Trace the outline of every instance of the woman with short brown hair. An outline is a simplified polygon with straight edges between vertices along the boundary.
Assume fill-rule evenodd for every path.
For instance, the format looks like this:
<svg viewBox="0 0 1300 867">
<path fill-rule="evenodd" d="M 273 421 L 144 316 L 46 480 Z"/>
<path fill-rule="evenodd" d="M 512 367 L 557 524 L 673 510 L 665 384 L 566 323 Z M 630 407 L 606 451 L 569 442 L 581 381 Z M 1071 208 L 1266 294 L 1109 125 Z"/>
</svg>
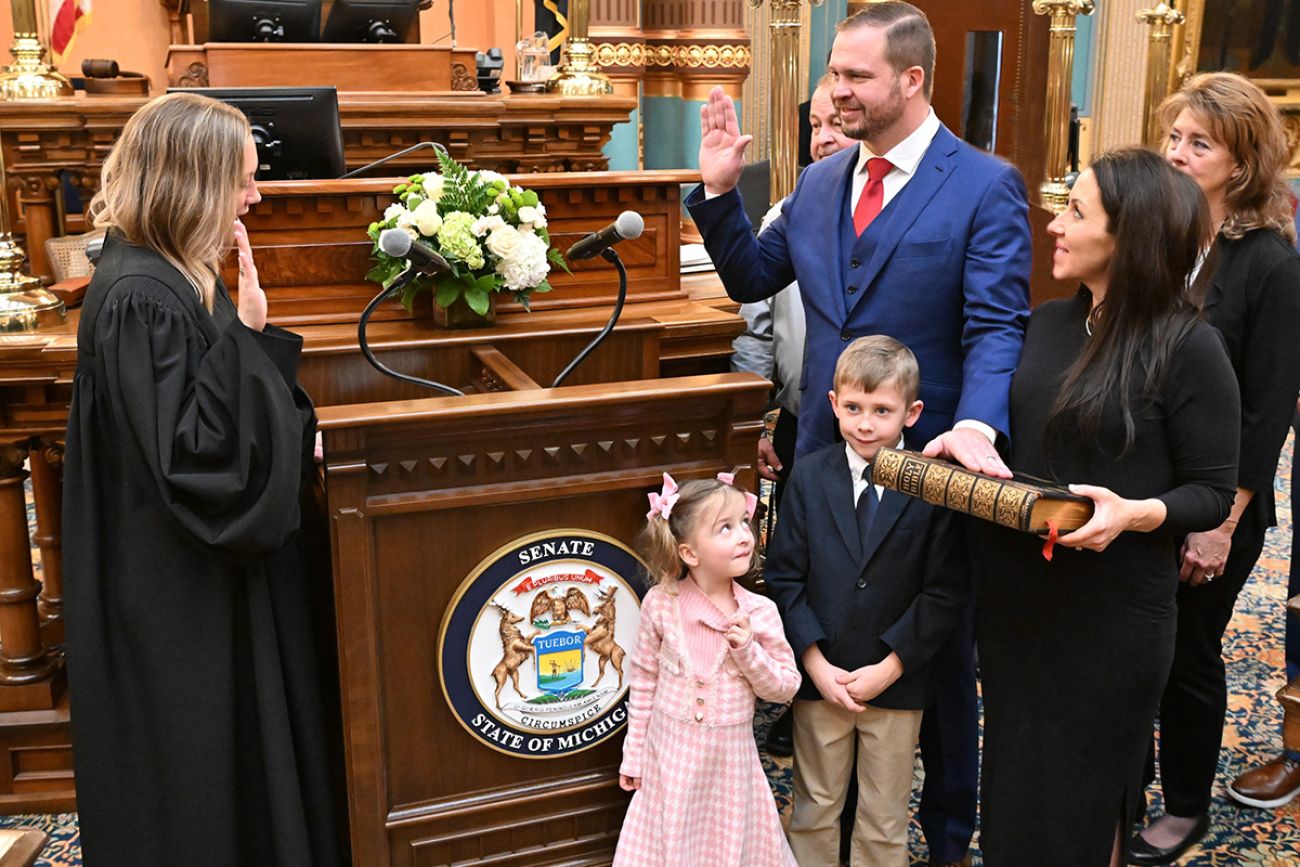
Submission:
<svg viewBox="0 0 1300 867">
<path fill-rule="evenodd" d="M 1300 385 L 1300 261 L 1295 250 L 1294 206 L 1283 175 L 1290 155 L 1279 115 L 1262 91 L 1245 77 L 1229 73 L 1206 73 L 1194 77 L 1159 108 L 1166 137 L 1160 148 L 1171 165 L 1196 181 L 1206 196 L 1216 236 L 1194 282 L 1207 319 L 1222 334 L 1239 383 L 1242 409 L 1237 489 L 1229 518 L 1214 530 L 1189 534 L 1182 546 L 1176 651 L 1161 705 L 1159 753 L 1165 813 L 1133 839 L 1133 864 L 1170 864 L 1208 831 L 1211 794 L 1220 752 L 1227 696 L 1221 642 L 1236 600 L 1260 556 L 1267 528 L 1275 524 L 1273 481 Z"/>
</svg>

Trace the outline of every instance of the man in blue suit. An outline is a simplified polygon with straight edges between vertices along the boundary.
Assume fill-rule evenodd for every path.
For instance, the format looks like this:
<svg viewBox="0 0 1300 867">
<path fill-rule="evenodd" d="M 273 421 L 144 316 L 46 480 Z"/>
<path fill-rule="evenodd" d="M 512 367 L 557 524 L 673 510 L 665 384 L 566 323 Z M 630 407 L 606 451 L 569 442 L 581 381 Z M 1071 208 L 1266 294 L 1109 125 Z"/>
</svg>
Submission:
<svg viewBox="0 0 1300 867">
<path fill-rule="evenodd" d="M 751 136 L 741 136 L 732 101 L 716 89 L 701 111 L 702 137 L 699 161 L 703 183 L 685 200 L 731 298 L 745 303 L 766 298 L 797 278 L 803 292 L 806 327 L 798 456 L 834 442 L 836 426 L 826 395 L 840 351 L 857 336 L 886 333 L 911 347 L 923 373 L 920 396 L 928 410 L 909 433 L 908 444 L 994 476 L 1010 475 L 994 447 L 1008 435 L 1008 390 L 1021 350 L 1027 314 L 1031 249 L 1024 181 L 1015 168 L 962 142 L 940 123 L 929 105 L 935 52 L 933 34 L 924 13 L 907 3 L 887 0 L 871 4 L 839 25 L 828 69 L 837 81 L 832 95 L 845 132 L 862 143 L 808 167 L 787 199 L 780 218 L 755 240 L 735 188 Z M 920 749 L 928 772 L 920 816 L 934 864 L 961 863 L 974 828 L 978 765 L 977 720 L 970 628 L 950 645 L 951 658 L 935 663 L 950 672 L 923 724 Z"/>
</svg>

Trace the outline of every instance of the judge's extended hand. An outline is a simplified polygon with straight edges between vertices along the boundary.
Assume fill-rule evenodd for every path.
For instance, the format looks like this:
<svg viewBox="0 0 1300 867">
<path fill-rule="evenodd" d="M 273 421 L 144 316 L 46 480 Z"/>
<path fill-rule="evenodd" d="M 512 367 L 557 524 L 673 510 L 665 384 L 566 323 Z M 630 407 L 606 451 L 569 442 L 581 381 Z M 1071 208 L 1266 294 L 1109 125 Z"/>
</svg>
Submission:
<svg viewBox="0 0 1300 867">
<path fill-rule="evenodd" d="M 1150 532 L 1163 524 L 1166 516 L 1166 506 L 1159 499 L 1132 500 L 1124 498 L 1104 487 L 1073 484 L 1068 489 L 1074 494 L 1088 497 L 1094 501 L 1094 514 L 1083 526 L 1060 537 L 1057 543 L 1071 548 L 1103 551 L 1117 536 L 1126 531 Z"/>
<path fill-rule="evenodd" d="M 959 428 L 944 433 L 929 442 L 922 451 L 925 456 L 943 458 L 954 461 L 973 471 L 1000 478 L 1011 478 L 1012 474 L 986 436 L 974 428 Z"/>
<path fill-rule="evenodd" d="M 234 224 L 234 232 L 239 268 L 238 293 L 238 315 L 243 324 L 252 330 L 260 332 L 266 327 L 268 303 L 266 296 L 260 285 L 246 229 L 238 218 Z"/>
<path fill-rule="evenodd" d="M 708 102 L 701 107 L 701 130 L 702 134 L 698 163 L 706 192 L 716 195 L 728 192 L 737 185 L 744 163 L 744 151 L 753 138 L 750 134 L 741 136 L 733 100 L 726 96 L 720 87 L 715 87 L 710 94 Z"/>
</svg>

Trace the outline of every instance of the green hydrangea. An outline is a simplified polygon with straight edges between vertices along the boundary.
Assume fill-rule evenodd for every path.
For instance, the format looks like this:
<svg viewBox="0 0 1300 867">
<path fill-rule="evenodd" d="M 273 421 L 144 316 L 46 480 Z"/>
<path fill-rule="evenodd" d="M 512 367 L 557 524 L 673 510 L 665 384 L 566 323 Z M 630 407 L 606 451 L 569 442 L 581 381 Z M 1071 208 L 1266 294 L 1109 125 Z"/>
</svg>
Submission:
<svg viewBox="0 0 1300 867">
<path fill-rule="evenodd" d="M 483 252 L 472 229 L 475 218 L 466 212 L 455 211 L 444 216 L 441 228 L 438 235 L 439 245 L 444 256 L 463 262 L 470 268 L 481 268 L 484 264 Z"/>
</svg>

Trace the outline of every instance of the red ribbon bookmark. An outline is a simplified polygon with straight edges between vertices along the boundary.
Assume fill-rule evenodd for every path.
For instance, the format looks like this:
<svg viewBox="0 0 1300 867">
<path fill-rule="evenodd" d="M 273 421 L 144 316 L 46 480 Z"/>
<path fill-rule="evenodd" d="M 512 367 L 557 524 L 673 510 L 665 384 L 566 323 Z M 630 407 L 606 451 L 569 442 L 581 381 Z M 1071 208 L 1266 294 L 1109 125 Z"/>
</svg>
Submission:
<svg viewBox="0 0 1300 867">
<path fill-rule="evenodd" d="M 1042 553 L 1043 558 L 1050 562 L 1053 558 L 1053 550 L 1058 537 L 1058 527 L 1055 519 L 1050 519 L 1047 521 L 1048 533 L 1044 542 Z"/>
</svg>

